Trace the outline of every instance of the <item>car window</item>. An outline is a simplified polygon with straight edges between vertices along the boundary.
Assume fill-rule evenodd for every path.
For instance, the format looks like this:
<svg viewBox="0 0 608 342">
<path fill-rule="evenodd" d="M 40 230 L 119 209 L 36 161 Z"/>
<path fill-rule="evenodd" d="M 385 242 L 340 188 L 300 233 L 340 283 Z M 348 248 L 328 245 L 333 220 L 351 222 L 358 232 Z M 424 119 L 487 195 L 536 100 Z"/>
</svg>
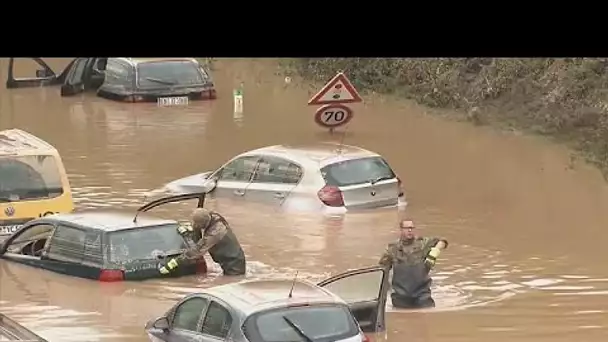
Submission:
<svg viewBox="0 0 608 342">
<path fill-rule="evenodd" d="M 170 224 L 159 226 L 151 226 L 134 229 L 116 231 L 108 233 L 108 260 L 113 263 L 125 263 L 134 260 L 152 260 L 157 259 L 159 255 L 163 255 L 180 253 L 185 247 L 185 242 L 183 238 L 177 230 L 178 224 Z"/>
<path fill-rule="evenodd" d="M 235 159 L 224 166 L 219 176 L 219 180 L 230 181 L 236 181 L 249 182 L 254 171 L 259 157 L 255 156 L 246 156 Z"/>
<path fill-rule="evenodd" d="M 84 243 L 84 247 L 83 264 L 87 264 L 93 266 L 101 266 L 103 263 L 102 247 L 101 238 L 101 232 L 97 231 L 91 231 L 86 233 Z"/>
<path fill-rule="evenodd" d="M 321 341 L 326 342 L 347 339 L 357 335 L 359 331 L 358 325 L 347 307 L 339 304 L 327 304 L 323 305 L 299 306 L 276 309 L 259 313 L 251 317 L 245 322 L 244 331 L 249 341 L 270 342 L 299 341 L 305 341 L 292 326 L 295 325 L 313 341 Z M 289 320 L 293 325 L 286 321 Z"/>
<path fill-rule="evenodd" d="M 47 256 L 52 259 L 77 263 L 81 263 L 83 259 L 84 249 L 85 232 L 79 229 L 62 225 L 59 225 L 56 230 L 50 242 Z"/>
<path fill-rule="evenodd" d="M 200 71 L 198 63 L 190 61 L 172 61 L 146 62 L 137 64 L 137 80 L 139 88 L 160 88 L 179 85 L 199 85 L 203 83 L 203 77 Z"/>
<path fill-rule="evenodd" d="M 395 175 L 386 161 L 379 157 L 373 157 L 369 158 L 365 158 L 342 161 L 327 165 L 320 170 L 327 184 L 333 186 L 345 186 L 361 184 L 380 179 L 394 179 Z"/>
<path fill-rule="evenodd" d="M 232 318 L 228 310 L 218 303 L 212 301 L 207 311 L 202 327 L 202 333 L 206 334 L 222 339 L 226 338 L 230 329 L 232 322 Z"/>
<path fill-rule="evenodd" d="M 105 74 L 104 85 L 118 85 L 127 87 L 127 89 L 132 89 L 132 80 L 129 67 L 125 66 L 114 59 L 108 58 L 106 65 Z"/>
<path fill-rule="evenodd" d="M 302 169 L 296 164 L 282 158 L 270 157 L 261 158 L 252 182 L 263 183 L 296 184 L 299 182 L 302 175 Z"/>
<path fill-rule="evenodd" d="M 14 239 L 8 247 L 8 252 L 18 253 L 20 249 L 28 243 L 39 239 L 46 238 L 50 237 L 55 227 L 50 224 L 37 224 L 32 226 L 26 227 L 24 231 L 16 238 Z"/>
<path fill-rule="evenodd" d="M 55 157 L 48 155 L 36 155 L 34 156 L 13 156 L 9 158 L 0 158 L 0 197 L 6 200 L 15 201 L 37 200 L 58 197 L 64 192 L 58 161 Z"/>
<path fill-rule="evenodd" d="M 384 275 L 384 271 L 380 269 L 342 277 L 330 282 L 323 286 L 326 289 L 335 294 L 348 303 L 354 303 L 372 301 L 377 300 L 379 296 L 379 292 L 381 288 Z"/>
<path fill-rule="evenodd" d="M 198 326 L 203 314 L 207 308 L 208 304 L 207 300 L 199 297 L 194 297 L 185 301 L 177 307 L 173 315 L 172 328 L 182 329 L 196 332 Z"/>
</svg>

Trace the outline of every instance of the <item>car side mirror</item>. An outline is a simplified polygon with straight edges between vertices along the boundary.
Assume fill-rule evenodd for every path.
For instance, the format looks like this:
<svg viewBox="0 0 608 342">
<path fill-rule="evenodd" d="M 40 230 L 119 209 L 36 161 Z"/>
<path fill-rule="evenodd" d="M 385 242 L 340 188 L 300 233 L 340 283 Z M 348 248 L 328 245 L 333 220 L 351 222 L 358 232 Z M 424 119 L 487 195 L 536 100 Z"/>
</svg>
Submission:
<svg viewBox="0 0 608 342">
<path fill-rule="evenodd" d="M 169 323 L 168 318 L 163 316 L 155 320 L 153 324 L 153 327 L 157 329 L 163 330 L 164 332 L 168 332 L 170 327 Z"/>
<path fill-rule="evenodd" d="M 54 75 L 53 72 L 45 68 L 41 69 L 36 70 L 36 77 L 39 78 L 44 78 L 51 77 Z"/>
<path fill-rule="evenodd" d="M 202 186 L 203 192 L 208 193 L 212 192 L 215 188 L 217 185 L 217 180 L 215 179 L 205 179 Z"/>
</svg>

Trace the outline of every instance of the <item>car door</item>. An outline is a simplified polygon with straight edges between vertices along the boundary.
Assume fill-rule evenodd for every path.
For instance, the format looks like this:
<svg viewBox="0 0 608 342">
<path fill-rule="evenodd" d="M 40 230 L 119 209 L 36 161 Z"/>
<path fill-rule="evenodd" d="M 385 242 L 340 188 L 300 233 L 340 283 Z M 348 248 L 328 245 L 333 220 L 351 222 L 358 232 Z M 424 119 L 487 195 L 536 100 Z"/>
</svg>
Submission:
<svg viewBox="0 0 608 342">
<path fill-rule="evenodd" d="M 209 305 L 202 323 L 201 330 L 201 339 L 198 341 L 207 342 L 227 341 L 230 335 L 233 324 L 233 318 L 229 309 L 218 302 L 212 300 Z"/>
<path fill-rule="evenodd" d="M 85 88 L 85 72 L 87 68 L 91 66 L 91 58 L 77 58 L 74 62 L 72 66 L 69 70 L 61 87 L 61 96 L 72 96 L 84 92 Z"/>
<path fill-rule="evenodd" d="M 186 298 L 176 305 L 166 316 L 169 323 L 169 328 L 164 331 L 156 328 L 149 322 L 146 327 L 147 332 L 154 340 L 170 342 L 181 342 L 202 341 L 202 323 L 209 306 L 209 300 L 200 296 L 194 296 Z"/>
<path fill-rule="evenodd" d="M 36 72 L 32 77 L 18 78 L 14 78 L 15 71 L 14 73 L 15 63 L 14 58 L 9 58 L 6 86 L 8 89 L 29 87 L 50 86 L 64 83 L 66 74 L 71 68 L 74 62 L 75 61 L 70 62 L 60 75 L 57 75 L 42 58 L 36 57 L 30 58 L 37 63 L 39 67 Z"/>
<path fill-rule="evenodd" d="M 292 191 L 298 184 L 302 177 L 303 171 L 300 166 L 289 160 L 282 158 L 271 156 L 262 156 L 259 161 L 251 182 L 247 189 L 246 195 L 247 201 L 259 202 L 278 205 L 282 205 Z"/>
<path fill-rule="evenodd" d="M 215 179 L 215 187 L 211 193 L 212 197 L 220 199 L 223 198 L 229 198 L 239 200 L 243 200 L 244 199 L 253 175 L 259 161 L 260 157 L 256 155 L 248 155 L 244 156 L 240 156 L 227 163 L 219 170 L 212 175 L 210 179 Z"/>
<path fill-rule="evenodd" d="M 386 330 L 385 320 L 386 302 L 389 288 L 388 285 L 388 270 L 380 266 L 371 267 L 353 270 L 331 277 L 318 283 L 318 286 L 322 287 L 342 298 L 348 305 L 353 315 L 364 332 L 378 332 Z"/>
<path fill-rule="evenodd" d="M 43 267 L 43 262 L 39 255 L 34 256 L 33 253 L 24 254 L 19 253 L 25 249 L 33 251 L 34 246 L 37 249 L 41 247 L 46 248 L 46 245 L 38 245 L 43 243 L 43 238 L 49 239 L 55 229 L 53 224 L 45 222 L 37 222 L 35 223 L 27 224 L 11 236 L 0 245 L 0 256 L 6 259 L 36 267 Z"/>
</svg>

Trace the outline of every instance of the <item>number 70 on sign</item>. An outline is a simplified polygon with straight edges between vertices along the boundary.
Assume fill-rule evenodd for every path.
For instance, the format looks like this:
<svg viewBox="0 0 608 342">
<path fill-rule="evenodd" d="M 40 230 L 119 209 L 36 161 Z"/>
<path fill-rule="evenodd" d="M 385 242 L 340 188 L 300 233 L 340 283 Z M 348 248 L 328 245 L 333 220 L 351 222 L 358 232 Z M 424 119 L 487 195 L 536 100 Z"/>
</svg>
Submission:
<svg viewBox="0 0 608 342">
<path fill-rule="evenodd" d="M 315 115 L 315 122 L 319 125 L 323 127 L 332 129 L 346 124 L 352 119 L 353 115 L 353 111 L 348 107 L 344 105 L 338 104 L 328 104 L 318 109 Z"/>
</svg>

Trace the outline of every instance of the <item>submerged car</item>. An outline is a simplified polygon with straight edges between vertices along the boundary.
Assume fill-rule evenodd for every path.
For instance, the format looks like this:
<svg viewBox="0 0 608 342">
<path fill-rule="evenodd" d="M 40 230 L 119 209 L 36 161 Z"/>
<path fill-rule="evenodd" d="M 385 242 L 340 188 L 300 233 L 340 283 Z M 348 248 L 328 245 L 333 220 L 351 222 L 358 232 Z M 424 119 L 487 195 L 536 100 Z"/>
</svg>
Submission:
<svg viewBox="0 0 608 342">
<path fill-rule="evenodd" d="M 47 342 L 47 340 L 39 336 L 19 323 L 0 313 L 0 341 L 15 341 L 38 342 Z"/>
<path fill-rule="evenodd" d="M 164 105 L 172 105 L 187 104 L 188 100 L 209 99 L 216 99 L 216 91 L 209 69 L 193 58 L 133 58 L 118 57 L 114 58 L 76 58 L 59 74 L 55 73 L 42 58 L 31 58 L 41 67 L 36 72 L 35 77 L 21 78 L 14 78 L 14 58 L 10 58 L 8 66 L 8 74 L 6 85 L 7 89 L 16 88 L 61 85 L 61 96 L 70 96 L 87 91 L 96 91 L 98 96 L 113 100 L 129 102 L 143 102 L 154 101 Z"/>
<path fill-rule="evenodd" d="M 358 147 L 332 143 L 322 143 L 316 145 L 294 146 L 279 145 L 260 148 L 237 155 L 215 171 L 200 173 L 170 182 L 164 186 L 163 191 L 175 193 L 208 192 L 211 198 L 230 198 L 248 201 L 268 203 L 289 207 L 310 207 L 333 213 L 341 213 L 354 209 L 364 209 L 405 205 L 405 197 L 400 180 L 385 159 L 377 153 Z"/>
<path fill-rule="evenodd" d="M 316 284 L 303 280 L 290 279 L 278 280 L 255 280 L 229 284 L 205 289 L 198 293 L 188 295 L 171 308 L 165 315 L 147 323 L 145 329 L 152 341 L 188 342 L 193 341 L 207 342 L 216 341 L 253 342 L 302 341 L 360 342 L 369 340 L 365 334 L 385 331 L 385 310 L 388 288 L 388 271 L 379 266 L 365 268 L 350 271 L 332 277 Z"/>
<path fill-rule="evenodd" d="M 158 199 L 141 207 L 133 214 L 117 211 L 93 211 L 51 215 L 30 221 L 0 245 L 0 258 L 11 261 L 68 275 L 108 282 L 127 280 L 140 280 L 172 276 L 180 276 L 207 272 L 207 264 L 203 258 L 195 263 L 187 264 L 173 275 L 162 275 L 158 269 L 159 263 L 177 256 L 187 249 L 193 242 L 178 232 L 180 222 L 154 217 L 144 212 L 164 204 L 194 199 L 198 199 L 198 208 L 203 206 L 205 194 L 189 194 Z"/>
<path fill-rule="evenodd" d="M 0 130 L 0 241 L 16 231 L 25 223 L 33 219 L 56 213 L 70 213 L 74 208 L 70 184 L 64 165 L 57 149 L 42 139 L 20 129 Z"/>
</svg>

